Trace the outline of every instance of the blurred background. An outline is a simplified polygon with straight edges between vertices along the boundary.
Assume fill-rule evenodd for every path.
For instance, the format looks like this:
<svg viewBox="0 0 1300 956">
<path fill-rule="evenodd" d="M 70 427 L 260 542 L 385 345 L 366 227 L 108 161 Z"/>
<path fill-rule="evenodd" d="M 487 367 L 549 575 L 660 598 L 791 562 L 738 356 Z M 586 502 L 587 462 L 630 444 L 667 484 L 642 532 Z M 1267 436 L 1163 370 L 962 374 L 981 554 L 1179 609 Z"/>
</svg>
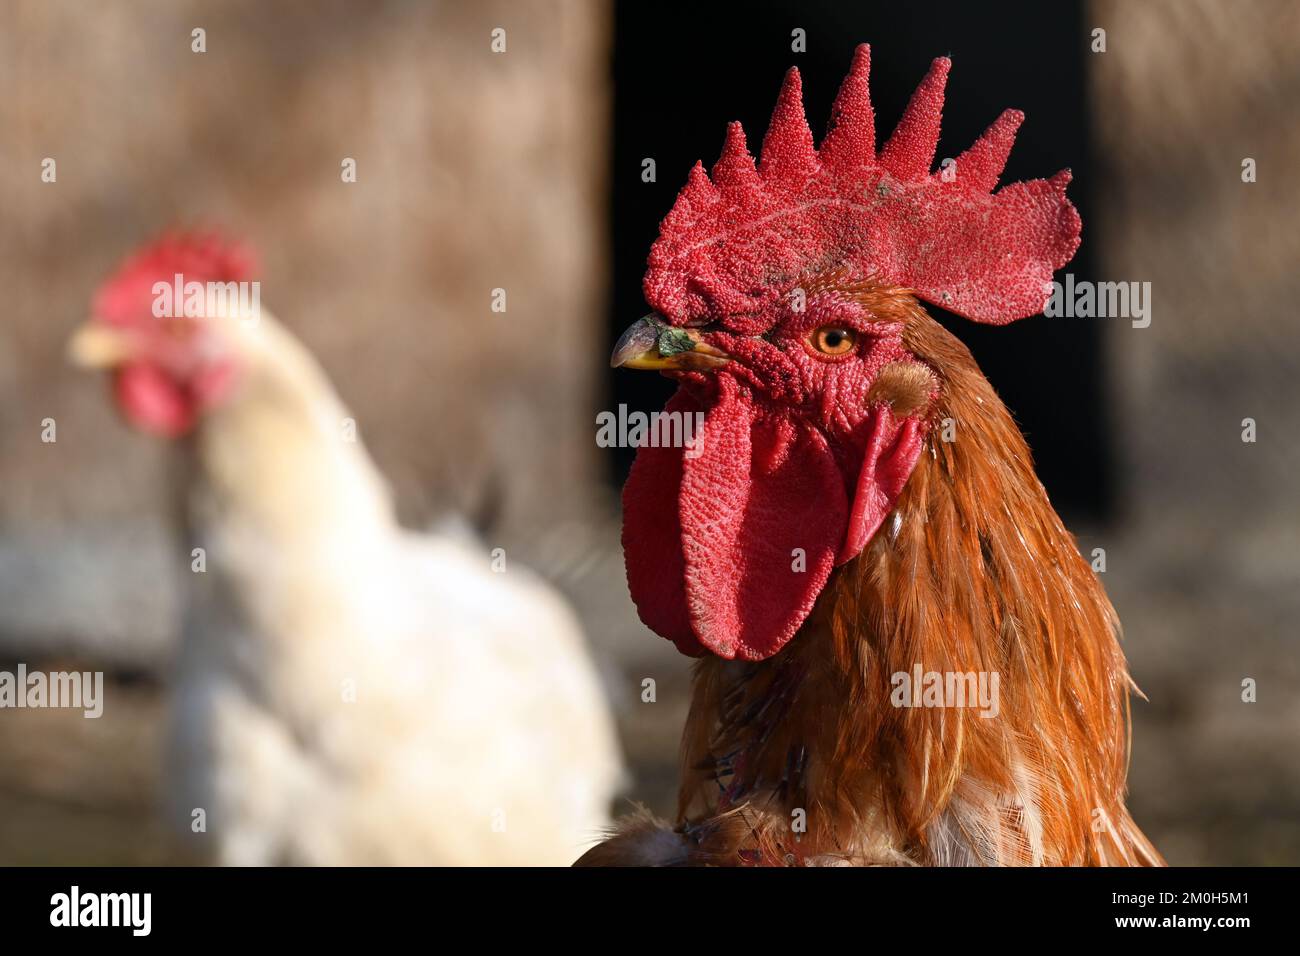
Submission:
<svg viewBox="0 0 1300 956">
<path fill-rule="evenodd" d="M 169 449 L 118 422 L 101 381 L 67 367 L 62 348 L 98 283 L 135 246 L 170 226 L 218 224 L 260 249 L 263 302 L 320 358 L 414 528 L 454 511 L 565 592 L 579 610 L 616 711 L 632 777 L 628 795 L 670 814 L 690 663 L 639 624 L 623 581 L 617 494 L 632 455 L 594 446 L 597 410 L 661 407 L 671 385 L 655 376 L 610 373 L 605 360 L 615 335 L 645 310 L 639 283 L 649 245 L 693 161 L 716 159 L 726 121 L 739 118 L 757 143 L 785 68 L 798 64 L 816 136 L 858 41 L 873 44 L 872 85 L 880 133 L 889 130 L 934 55 L 954 58 L 939 156 L 956 155 L 1007 105 L 1028 114 L 1004 178 L 1035 178 L 1071 166 L 1085 242 L 1069 269 L 1078 279 L 1151 282 L 1153 322 L 1036 318 L 999 330 L 950 320 L 1027 431 L 1044 482 L 1085 553 L 1106 549 L 1106 585 L 1124 623 L 1132 672 L 1150 701 L 1135 701 L 1130 808 L 1171 864 L 1300 864 L 1300 504 L 1293 477 L 1300 468 L 1300 240 L 1294 171 L 1300 164 L 1300 9 L 1285 0 L 959 4 L 638 5 L 566 0 L 520 3 L 162 2 L 9 1 L 0 8 L 0 381 L 0 668 L 106 670 L 110 705 L 98 721 L 64 710 L 0 710 L 0 863 L 133 863 L 189 861 L 159 820 L 167 675 L 190 553 L 170 532 Z M 340 182 L 340 161 L 356 159 L 357 183 Z M 641 703 L 642 678 L 656 678 L 657 702 Z M 57 159 L 57 183 L 41 182 L 44 158 Z M 57 443 L 40 441 L 44 418 L 57 421 Z M 1242 702 L 1243 679 L 1258 681 L 1258 702 Z M 508 290 L 508 312 L 491 311 L 495 288 Z M 1258 441 L 1242 442 L 1242 419 L 1257 421 Z M 206 30 L 207 52 L 190 51 L 194 28 Z M 506 30 L 506 52 L 491 51 L 493 29 Z M 1254 159 L 1258 181 L 1242 182 L 1244 159 Z"/>
</svg>

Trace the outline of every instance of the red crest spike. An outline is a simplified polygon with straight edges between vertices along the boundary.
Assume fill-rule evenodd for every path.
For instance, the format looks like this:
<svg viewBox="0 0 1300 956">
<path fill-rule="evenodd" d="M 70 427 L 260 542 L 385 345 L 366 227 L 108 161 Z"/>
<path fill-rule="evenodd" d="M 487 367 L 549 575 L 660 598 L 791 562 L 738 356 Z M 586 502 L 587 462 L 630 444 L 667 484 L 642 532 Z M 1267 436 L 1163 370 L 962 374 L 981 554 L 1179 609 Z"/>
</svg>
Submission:
<svg viewBox="0 0 1300 956">
<path fill-rule="evenodd" d="M 996 185 L 1014 143 L 1017 131 L 1025 116 L 1020 110 L 1010 109 L 1003 112 L 972 146 L 957 158 L 955 168 L 956 178 L 962 188 L 974 192 L 990 192 Z"/>
<path fill-rule="evenodd" d="M 697 162 L 690 172 L 686 188 L 683 192 L 694 208 L 703 209 L 708 208 L 717 198 L 717 190 L 707 175 L 701 162 Z"/>
<path fill-rule="evenodd" d="M 906 181 L 922 180 L 930 172 L 938 142 L 946 81 L 952 62 L 946 58 L 937 58 L 911 98 L 901 120 L 879 155 L 880 165 L 891 172 L 896 178 Z"/>
<path fill-rule="evenodd" d="M 713 180 L 724 193 L 730 193 L 761 188 L 761 183 L 754 161 L 747 148 L 746 138 L 741 123 L 732 121 L 728 126 L 722 154 L 714 166 L 712 172 Z"/>
<path fill-rule="evenodd" d="M 770 124 L 762 146 L 759 170 L 766 185 L 797 186 L 803 178 L 813 175 L 818 169 L 818 161 L 811 131 L 808 126 L 803 106 L 801 80 L 798 70 L 792 67 L 786 74 Z"/>
<path fill-rule="evenodd" d="M 874 113 L 869 90 L 870 48 L 866 43 L 856 48 L 850 72 L 843 83 L 833 105 L 827 133 L 821 147 L 819 155 L 824 166 L 835 169 L 850 169 L 869 165 L 875 162 L 875 142 Z"/>
</svg>

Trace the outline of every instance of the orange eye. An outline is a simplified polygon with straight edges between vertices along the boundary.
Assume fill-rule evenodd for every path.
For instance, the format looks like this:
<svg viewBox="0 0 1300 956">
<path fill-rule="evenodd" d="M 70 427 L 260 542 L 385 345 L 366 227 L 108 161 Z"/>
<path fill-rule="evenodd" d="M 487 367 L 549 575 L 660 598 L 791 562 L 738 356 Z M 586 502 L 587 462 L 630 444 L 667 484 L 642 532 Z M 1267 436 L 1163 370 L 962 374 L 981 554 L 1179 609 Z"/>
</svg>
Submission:
<svg viewBox="0 0 1300 956">
<path fill-rule="evenodd" d="M 816 350 L 823 354 L 834 356 L 842 355 L 852 351 L 856 343 L 856 337 L 854 332 L 847 328 L 839 326 L 825 326 L 814 331 L 810 342 Z"/>
</svg>

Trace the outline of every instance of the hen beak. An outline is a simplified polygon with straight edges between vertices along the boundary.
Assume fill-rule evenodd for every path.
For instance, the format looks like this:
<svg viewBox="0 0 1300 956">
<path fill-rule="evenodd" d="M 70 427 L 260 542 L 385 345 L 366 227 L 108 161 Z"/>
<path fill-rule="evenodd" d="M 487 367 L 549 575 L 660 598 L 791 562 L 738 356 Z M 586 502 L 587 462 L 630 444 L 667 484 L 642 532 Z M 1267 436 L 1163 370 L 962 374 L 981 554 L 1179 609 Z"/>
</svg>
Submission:
<svg viewBox="0 0 1300 956">
<path fill-rule="evenodd" d="M 614 348 L 610 361 L 611 367 L 653 370 L 709 370 L 728 363 L 730 357 L 723 352 L 705 343 L 697 330 L 668 325 L 657 314 L 651 313 L 632 324 L 620 337 Z"/>
<path fill-rule="evenodd" d="M 131 344 L 126 334 L 92 320 L 84 323 L 76 329 L 67 344 L 66 353 L 69 360 L 76 365 L 88 368 L 111 368 L 128 360 L 132 354 Z"/>
</svg>

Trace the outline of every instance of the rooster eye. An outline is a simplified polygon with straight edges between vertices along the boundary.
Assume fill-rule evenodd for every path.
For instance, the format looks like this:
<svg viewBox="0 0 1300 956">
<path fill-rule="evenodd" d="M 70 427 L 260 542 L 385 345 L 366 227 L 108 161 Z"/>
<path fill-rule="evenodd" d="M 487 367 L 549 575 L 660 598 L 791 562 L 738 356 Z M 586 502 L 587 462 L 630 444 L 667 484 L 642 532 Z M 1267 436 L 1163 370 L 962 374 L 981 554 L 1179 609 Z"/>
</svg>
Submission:
<svg viewBox="0 0 1300 956">
<path fill-rule="evenodd" d="M 855 335 L 852 330 L 838 326 L 825 326 L 814 331 L 810 342 L 816 350 L 823 354 L 835 356 L 845 354 L 851 351 L 855 345 Z"/>
</svg>

